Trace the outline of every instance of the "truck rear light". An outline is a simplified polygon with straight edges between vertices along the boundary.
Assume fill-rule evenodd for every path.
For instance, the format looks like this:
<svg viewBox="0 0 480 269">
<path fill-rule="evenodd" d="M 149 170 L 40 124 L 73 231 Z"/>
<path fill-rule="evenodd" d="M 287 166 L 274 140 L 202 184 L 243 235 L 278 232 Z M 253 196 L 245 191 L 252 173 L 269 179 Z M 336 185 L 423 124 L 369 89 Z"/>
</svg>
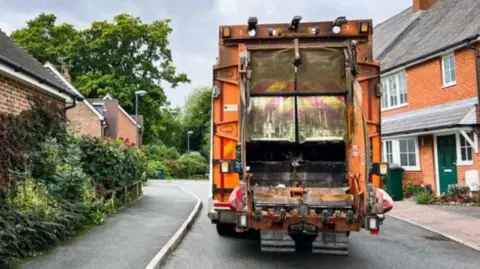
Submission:
<svg viewBox="0 0 480 269">
<path fill-rule="evenodd" d="M 380 175 L 387 175 L 388 169 L 388 164 L 384 163 L 381 163 L 380 166 Z"/>
<path fill-rule="evenodd" d="M 360 22 L 360 33 L 368 33 L 369 29 L 369 23 L 367 22 Z"/>
<path fill-rule="evenodd" d="M 226 202 L 214 202 L 213 204 L 213 208 L 219 210 L 233 210 L 232 205 L 230 203 Z"/>
<path fill-rule="evenodd" d="M 256 29 L 258 22 L 258 21 L 257 17 L 249 17 L 248 20 L 248 34 L 250 37 L 254 37 L 256 34 Z"/>
<path fill-rule="evenodd" d="M 289 28 L 294 31 L 297 31 L 299 26 L 299 24 L 302 19 L 302 17 L 297 15 L 293 17 Z"/>
<path fill-rule="evenodd" d="M 341 31 L 341 26 L 348 23 L 348 21 L 345 16 L 340 16 L 342 17 L 338 17 L 334 22 L 332 28 L 332 32 L 336 34 L 339 34 Z"/>
<path fill-rule="evenodd" d="M 218 212 L 214 211 L 210 212 L 207 214 L 209 218 L 213 221 L 217 220 L 219 219 L 219 215 Z"/>
<path fill-rule="evenodd" d="M 386 176 L 388 172 L 388 163 L 372 163 L 371 172 L 375 175 L 382 176 Z"/>
<path fill-rule="evenodd" d="M 222 28 L 222 37 L 225 38 L 230 38 L 231 36 L 231 28 L 229 27 L 226 27 Z"/>
<path fill-rule="evenodd" d="M 242 213 L 243 214 L 238 214 L 237 217 L 237 227 L 240 228 L 248 228 L 248 218 L 246 214 Z"/>
<path fill-rule="evenodd" d="M 233 173 L 235 170 L 235 163 L 232 161 L 222 161 L 220 162 L 221 168 L 221 173 Z"/>
<path fill-rule="evenodd" d="M 227 162 L 222 162 L 221 165 L 221 169 L 222 173 L 228 173 L 229 167 L 229 163 Z"/>
<path fill-rule="evenodd" d="M 375 216 L 367 216 L 366 219 L 366 226 L 369 231 L 379 231 L 379 227 L 380 223 L 378 216 L 374 215 Z"/>
</svg>

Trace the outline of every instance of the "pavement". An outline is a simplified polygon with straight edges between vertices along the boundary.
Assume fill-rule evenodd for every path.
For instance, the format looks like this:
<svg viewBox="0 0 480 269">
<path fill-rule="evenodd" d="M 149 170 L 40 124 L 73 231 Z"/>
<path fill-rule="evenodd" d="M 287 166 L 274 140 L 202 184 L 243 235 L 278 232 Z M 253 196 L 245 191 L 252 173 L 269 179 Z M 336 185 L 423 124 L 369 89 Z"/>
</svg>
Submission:
<svg viewBox="0 0 480 269">
<path fill-rule="evenodd" d="M 391 216 L 414 224 L 426 229 L 440 234 L 450 239 L 480 251 L 480 207 L 446 206 L 433 206 L 419 205 L 412 201 L 406 200 L 395 202 L 392 211 L 386 214 Z"/>
<path fill-rule="evenodd" d="M 350 251 L 349 256 L 332 256 L 317 254 L 289 253 L 285 254 L 260 252 L 259 242 L 247 239 L 222 237 L 217 235 L 215 227 L 207 217 L 208 205 L 208 182 L 200 181 L 175 181 L 175 183 L 196 194 L 203 200 L 204 206 L 198 218 L 189 232 L 177 248 L 168 258 L 162 268 L 167 269 L 185 269 L 189 268 L 202 269 L 220 268 L 237 269 L 249 268 L 262 269 L 272 268 L 279 269 L 318 269 L 353 268 L 358 269 L 386 268 L 446 269 L 478 269 L 480 262 L 479 252 L 437 234 L 416 226 L 388 216 L 381 227 L 380 235 L 376 237 L 364 232 L 350 234 Z"/>
<path fill-rule="evenodd" d="M 458 206 L 438 205 L 429 205 L 428 207 L 436 208 L 437 209 L 451 212 L 462 215 L 480 219 L 480 207 L 476 206 Z"/>
<path fill-rule="evenodd" d="M 169 241 L 189 216 L 197 201 L 193 196 L 167 182 L 155 181 L 150 181 L 143 187 L 144 197 L 132 205 L 121 210 L 108 218 L 108 222 L 89 231 L 61 246 L 54 248 L 52 252 L 39 256 L 22 265 L 22 269 L 143 269 Z"/>
</svg>

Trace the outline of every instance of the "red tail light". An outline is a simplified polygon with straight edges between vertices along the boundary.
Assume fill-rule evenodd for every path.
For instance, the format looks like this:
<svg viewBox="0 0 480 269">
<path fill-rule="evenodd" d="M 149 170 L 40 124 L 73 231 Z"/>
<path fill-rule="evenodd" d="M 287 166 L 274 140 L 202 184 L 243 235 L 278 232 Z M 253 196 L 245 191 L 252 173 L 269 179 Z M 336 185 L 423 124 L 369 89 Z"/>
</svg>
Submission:
<svg viewBox="0 0 480 269">
<path fill-rule="evenodd" d="M 223 209 L 234 210 L 234 208 L 230 203 L 226 202 L 214 202 L 213 205 L 214 208 L 219 209 Z"/>
</svg>

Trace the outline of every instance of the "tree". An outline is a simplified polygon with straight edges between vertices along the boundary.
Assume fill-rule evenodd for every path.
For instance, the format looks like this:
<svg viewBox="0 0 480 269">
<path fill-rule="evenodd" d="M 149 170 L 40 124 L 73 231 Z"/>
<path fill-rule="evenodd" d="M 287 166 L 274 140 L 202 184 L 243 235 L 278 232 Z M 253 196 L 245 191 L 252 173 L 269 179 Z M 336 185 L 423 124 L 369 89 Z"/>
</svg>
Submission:
<svg viewBox="0 0 480 269">
<path fill-rule="evenodd" d="M 149 24 L 143 23 L 139 18 L 124 14 L 115 15 L 113 22 L 101 21 L 92 22 L 91 27 L 81 31 L 75 30 L 73 26 L 68 24 L 55 25 L 56 17 L 51 14 L 42 14 L 27 23 L 27 27 L 13 32 L 11 36 L 17 43 L 42 62 L 49 61 L 58 66 L 61 64 L 59 57 L 66 57 L 71 67 L 70 72 L 74 85 L 88 98 L 97 98 L 109 94 L 118 100 L 128 113 L 134 113 L 134 92 L 138 90 L 145 90 L 148 94 L 141 98 L 141 105 L 138 111 L 145 116 L 145 142 L 156 141 L 166 134 L 163 120 L 172 118 L 168 114 L 170 110 L 160 108 L 168 104 L 161 83 L 165 82 L 174 87 L 181 83 L 186 83 L 190 82 L 186 74 L 178 74 L 173 64 L 172 54 L 169 48 L 168 36 L 172 31 L 169 20 L 154 21 Z"/>
<path fill-rule="evenodd" d="M 12 39 L 42 63 L 48 61 L 57 66 L 61 66 L 60 56 L 61 57 L 71 56 L 75 51 L 74 44 L 79 41 L 81 37 L 79 32 L 75 29 L 73 25 L 64 23 L 65 24 L 55 25 L 56 20 L 56 16 L 52 14 L 46 14 L 42 13 L 37 17 L 31 20 L 27 21 L 27 27 L 15 31 L 11 33 Z"/>
<path fill-rule="evenodd" d="M 185 141 L 182 148 L 185 149 L 186 145 L 188 131 L 193 131 L 193 133 L 190 137 L 190 141 L 191 149 L 196 150 L 202 150 L 204 145 L 205 137 L 209 135 L 210 129 L 211 105 L 211 88 L 207 87 L 194 89 L 189 95 L 186 100 L 183 111 L 183 119 L 184 131 L 182 137 L 182 141 Z M 209 143 L 209 139 L 207 139 Z"/>
</svg>

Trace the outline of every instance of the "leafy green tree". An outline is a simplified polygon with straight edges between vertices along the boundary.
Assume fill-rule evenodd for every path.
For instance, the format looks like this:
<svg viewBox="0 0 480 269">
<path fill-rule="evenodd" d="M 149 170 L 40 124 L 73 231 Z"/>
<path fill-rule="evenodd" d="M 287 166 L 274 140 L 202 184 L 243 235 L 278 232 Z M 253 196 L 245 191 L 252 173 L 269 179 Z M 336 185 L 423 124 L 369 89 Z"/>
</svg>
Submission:
<svg viewBox="0 0 480 269">
<path fill-rule="evenodd" d="M 81 38 L 80 33 L 75 29 L 73 25 L 65 23 L 59 25 L 55 25 L 56 19 L 56 15 L 43 13 L 31 20 L 27 21 L 27 27 L 12 32 L 11 36 L 15 42 L 21 46 L 38 60 L 42 63 L 48 61 L 57 66 L 61 66 L 60 57 L 64 57 L 71 56 L 75 51 L 74 44 L 78 42 Z"/>
<path fill-rule="evenodd" d="M 182 83 L 190 82 L 186 74 L 178 74 L 173 63 L 172 53 L 169 47 L 168 35 L 172 32 L 169 20 L 154 21 L 150 23 L 143 23 L 139 17 L 135 17 L 125 14 L 115 15 L 113 22 L 103 21 L 94 21 L 89 28 L 79 31 L 69 24 L 55 25 L 56 19 L 55 15 L 49 14 L 41 14 L 27 23 L 27 27 L 14 31 L 11 35 L 15 42 L 23 47 L 41 62 L 49 61 L 59 66 L 61 63 L 58 57 L 66 57 L 70 67 L 70 73 L 75 86 L 88 98 L 97 98 L 109 94 L 118 99 L 127 112 L 134 113 L 134 92 L 138 90 L 145 90 L 148 94 L 141 99 L 140 113 L 144 115 L 145 123 L 145 142 L 155 141 L 162 138 L 168 134 L 164 125 L 168 124 L 167 120 L 171 119 L 170 110 L 161 108 L 168 104 L 161 84 L 165 83 L 175 87 Z"/>
<path fill-rule="evenodd" d="M 188 131 L 193 131 L 193 133 L 190 137 L 190 144 L 191 150 L 202 150 L 205 140 L 210 140 L 204 138 L 209 135 L 210 129 L 211 105 L 211 88 L 207 87 L 194 89 L 187 97 L 183 111 L 183 117 L 184 131 L 182 135 L 182 141 L 186 141 L 182 145 L 183 150 L 186 148 L 187 134 Z"/>
</svg>

